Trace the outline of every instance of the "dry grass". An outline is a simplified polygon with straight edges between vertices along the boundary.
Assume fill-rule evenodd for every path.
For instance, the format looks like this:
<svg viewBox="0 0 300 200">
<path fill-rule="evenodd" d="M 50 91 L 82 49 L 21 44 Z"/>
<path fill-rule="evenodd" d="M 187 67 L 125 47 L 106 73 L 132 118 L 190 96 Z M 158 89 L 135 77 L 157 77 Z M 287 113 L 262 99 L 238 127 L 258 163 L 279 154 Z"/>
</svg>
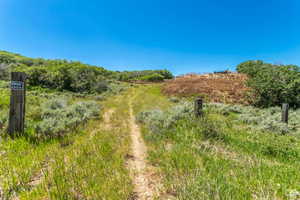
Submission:
<svg viewBox="0 0 300 200">
<path fill-rule="evenodd" d="M 247 104 L 246 94 L 248 90 L 245 83 L 247 79 L 247 76 L 243 74 L 233 73 L 227 73 L 221 74 L 207 74 L 201 75 L 193 74 L 185 75 L 169 81 L 167 81 L 163 88 L 164 93 L 171 95 L 187 96 L 196 95 L 203 95 L 213 102 L 230 103 L 234 103 Z"/>
</svg>

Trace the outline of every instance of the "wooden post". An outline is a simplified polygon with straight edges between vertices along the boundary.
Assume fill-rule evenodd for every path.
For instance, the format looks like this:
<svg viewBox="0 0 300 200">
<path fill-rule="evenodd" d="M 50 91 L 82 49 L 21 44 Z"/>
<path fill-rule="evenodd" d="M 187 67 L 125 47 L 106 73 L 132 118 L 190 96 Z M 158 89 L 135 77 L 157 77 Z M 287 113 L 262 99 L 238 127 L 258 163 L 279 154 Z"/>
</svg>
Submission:
<svg viewBox="0 0 300 200">
<path fill-rule="evenodd" d="M 199 117 L 203 115 L 203 101 L 201 97 L 199 97 L 195 100 L 194 105 L 195 109 L 194 107 L 195 116 L 198 117 Z"/>
<path fill-rule="evenodd" d="M 282 105 L 282 122 L 287 123 L 288 123 L 288 117 L 289 111 L 288 113 L 289 109 L 289 105 L 290 104 L 284 103 Z"/>
<path fill-rule="evenodd" d="M 12 72 L 11 75 L 11 92 L 10 103 L 9 124 L 8 131 L 11 136 L 14 136 L 15 133 L 23 134 L 24 132 L 25 112 L 25 107 L 26 87 L 26 74 L 21 72 Z"/>
</svg>

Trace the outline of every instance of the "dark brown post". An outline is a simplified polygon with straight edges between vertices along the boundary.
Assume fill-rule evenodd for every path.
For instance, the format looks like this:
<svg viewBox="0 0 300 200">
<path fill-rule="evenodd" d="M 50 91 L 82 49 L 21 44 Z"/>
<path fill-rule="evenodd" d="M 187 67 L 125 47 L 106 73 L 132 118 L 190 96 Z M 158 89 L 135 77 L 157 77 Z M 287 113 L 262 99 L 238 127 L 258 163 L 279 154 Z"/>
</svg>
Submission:
<svg viewBox="0 0 300 200">
<path fill-rule="evenodd" d="M 25 111 L 25 106 L 26 86 L 26 74 L 21 72 L 12 72 L 11 75 L 11 92 L 10 103 L 9 124 L 8 132 L 12 137 L 15 133 L 19 133 L 23 134 L 24 132 Z"/>
<path fill-rule="evenodd" d="M 289 104 L 285 103 L 283 103 L 282 106 L 282 122 L 287 123 L 288 123 L 289 108 Z"/>
<path fill-rule="evenodd" d="M 195 108 L 194 107 L 195 116 L 198 117 L 202 116 L 203 114 L 203 99 L 200 97 L 199 97 L 195 100 L 194 104 Z"/>
</svg>

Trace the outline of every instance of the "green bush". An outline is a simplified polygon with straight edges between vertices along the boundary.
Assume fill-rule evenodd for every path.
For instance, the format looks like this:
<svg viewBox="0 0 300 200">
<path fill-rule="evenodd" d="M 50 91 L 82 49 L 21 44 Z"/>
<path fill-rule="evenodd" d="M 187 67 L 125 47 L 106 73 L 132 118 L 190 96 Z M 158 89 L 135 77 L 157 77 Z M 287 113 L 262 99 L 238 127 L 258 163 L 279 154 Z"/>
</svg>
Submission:
<svg viewBox="0 0 300 200">
<path fill-rule="evenodd" d="M 8 81 L 6 81 L 0 80 L 0 89 L 6 89 L 4 88 L 8 89 L 9 87 L 10 86 Z"/>
<path fill-rule="evenodd" d="M 150 128 L 151 132 L 156 133 L 160 133 L 167 129 L 172 127 L 179 120 L 185 119 L 193 116 L 193 109 L 191 109 L 191 104 L 188 102 L 183 102 L 182 104 L 178 105 L 175 106 L 165 112 L 164 112 L 160 110 L 153 110 L 142 112 L 137 115 L 137 121 L 145 124 Z"/>
<path fill-rule="evenodd" d="M 99 117 L 100 109 L 99 105 L 95 101 L 80 102 L 73 104 L 68 104 L 67 99 L 53 99 L 43 105 L 42 104 L 41 121 L 34 125 L 35 129 L 35 134 L 36 132 L 38 138 L 51 138 L 60 137 L 71 131 L 78 126 L 85 123 L 90 119 L 95 117 Z"/>
<path fill-rule="evenodd" d="M 300 109 L 296 110 L 291 109 L 289 112 L 289 123 L 288 125 L 282 122 L 281 121 L 281 107 L 273 107 L 262 109 L 250 106 L 234 105 L 215 103 L 209 103 L 211 104 L 206 104 L 206 106 L 224 115 L 228 115 L 233 112 L 236 116 L 238 121 L 245 123 L 250 128 L 254 130 L 272 132 L 281 134 L 294 133 L 300 133 Z"/>
<path fill-rule="evenodd" d="M 164 80 L 164 76 L 161 75 L 157 73 L 155 73 L 153 74 L 147 75 L 140 78 L 140 80 L 145 81 L 155 82 L 162 81 Z"/>
<path fill-rule="evenodd" d="M 6 126 L 7 128 L 8 117 L 8 113 L 6 112 L 1 111 L 0 114 L 0 133 L 2 129 L 3 130 Z"/>
<path fill-rule="evenodd" d="M 300 67 L 293 65 L 274 65 L 265 63 L 261 61 L 247 61 L 237 66 L 237 72 L 248 74 L 249 78 L 247 83 L 250 88 L 252 88 L 253 96 L 253 104 L 259 106 L 267 107 L 274 106 L 278 106 L 284 103 L 289 103 L 293 107 L 300 107 Z"/>
<path fill-rule="evenodd" d="M 256 131 L 265 132 L 269 132 L 281 134 L 285 134 L 292 133 L 296 134 L 300 133 L 300 109 L 296 110 L 290 110 L 290 115 L 289 124 L 281 122 L 281 111 L 280 107 L 273 107 L 265 109 L 260 109 L 255 107 L 249 106 L 223 104 L 219 103 L 210 103 L 204 105 L 204 111 L 208 113 L 218 113 L 227 116 L 231 114 L 235 114 L 235 121 L 244 123 L 249 129 Z M 192 102 L 182 102 L 181 104 L 173 106 L 172 108 L 164 112 L 160 110 L 153 110 L 142 112 L 137 116 L 137 120 L 147 125 L 153 133 L 161 133 L 167 129 L 170 128 L 180 120 L 185 119 L 192 122 L 193 116 L 194 106 Z M 218 126 L 212 121 L 209 118 L 205 117 L 203 119 L 197 120 L 203 128 L 202 132 L 205 137 L 211 138 L 213 137 L 221 139 L 223 135 L 218 133 Z"/>
<path fill-rule="evenodd" d="M 172 73 L 170 71 L 166 70 L 145 70 L 143 71 L 130 71 L 118 72 L 118 80 L 123 81 L 135 81 L 139 80 L 150 81 L 160 81 L 166 79 L 172 79 L 173 77 Z"/>
<path fill-rule="evenodd" d="M 103 69 L 95 67 L 85 65 L 80 63 L 74 62 L 68 62 L 63 64 L 59 63 L 53 63 L 53 65 L 41 66 L 36 66 L 20 69 L 19 67 L 18 69 L 27 73 L 28 75 L 28 82 L 30 86 L 39 86 L 47 88 L 56 89 L 63 91 L 64 90 L 75 92 L 96 93 L 100 93 L 106 91 L 108 87 L 106 80 L 103 73 Z"/>
<path fill-rule="evenodd" d="M 242 63 L 237 66 L 237 70 L 239 73 L 243 73 L 249 75 L 251 77 L 253 77 L 259 73 L 263 68 L 267 68 L 268 66 L 263 61 L 259 60 L 256 60 L 252 61 L 247 61 Z"/>
<path fill-rule="evenodd" d="M 180 98 L 173 96 L 174 97 L 170 97 L 169 100 L 171 102 L 175 103 L 179 103 L 180 102 Z"/>
<path fill-rule="evenodd" d="M 153 110 L 139 113 L 137 117 L 137 121 L 146 125 L 153 134 L 158 134 L 163 135 L 169 133 L 176 133 L 180 129 L 184 129 L 188 130 L 192 129 L 197 130 L 198 135 L 205 139 L 220 140 L 224 140 L 225 138 L 220 122 L 213 119 L 207 114 L 200 118 L 195 118 L 193 110 L 193 104 L 189 102 L 183 102 L 182 104 L 176 105 L 164 112 L 160 110 Z"/>
</svg>

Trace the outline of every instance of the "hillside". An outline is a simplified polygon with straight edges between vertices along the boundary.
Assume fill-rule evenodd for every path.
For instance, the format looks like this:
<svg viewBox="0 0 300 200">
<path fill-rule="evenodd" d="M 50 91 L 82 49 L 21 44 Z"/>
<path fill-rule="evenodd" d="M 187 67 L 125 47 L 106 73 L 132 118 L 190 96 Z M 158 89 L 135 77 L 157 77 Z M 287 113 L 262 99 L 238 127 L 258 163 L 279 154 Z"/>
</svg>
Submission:
<svg viewBox="0 0 300 200">
<path fill-rule="evenodd" d="M 149 149 L 149 160 L 151 164 L 160 170 L 167 193 L 159 199 L 169 198 L 189 200 L 242 199 L 252 200 L 257 199 L 266 199 L 270 200 L 279 199 L 289 200 L 294 199 L 299 199 L 300 195 L 299 179 L 300 175 L 299 170 L 300 142 L 299 138 L 300 130 L 300 110 L 290 110 L 290 121 L 289 125 L 281 122 L 281 107 L 263 109 L 247 106 L 228 105 L 217 103 L 204 103 L 204 115 L 200 118 L 195 118 L 193 101 L 181 99 L 174 104 L 173 97 L 169 99 L 151 88 L 140 88 L 137 92 L 135 104 L 137 112 L 137 119 L 141 124 L 145 141 Z"/>
<path fill-rule="evenodd" d="M 59 60 L 31 59 L 20 55 L 0 51 L 1 63 L 0 102 L 0 200 L 67 199 L 150 200 L 159 199 L 166 200 L 265 199 L 296 199 L 300 197 L 300 164 L 300 110 L 297 106 L 299 76 L 297 67 L 265 65 L 258 62 L 242 63 L 238 69 L 241 73 L 220 73 L 201 75 L 188 75 L 161 82 L 165 79 L 170 79 L 174 76 L 167 70 L 155 70 L 124 72 L 116 72 L 78 62 Z M 10 71 L 24 71 L 28 76 L 28 87 L 26 101 L 25 134 L 16 133 L 9 135 L 7 131 L 10 99 L 9 76 Z M 281 122 L 281 109 L 278 105 L 288 94 L 292 106 L 289 111 L 289 123 Z M 205 96 L 202 117 L 196 117 L 194 113 L 194 96 Z M 268 102 L 263 106 L 245 98 L 245 93 L 258 91 L 257 102 Z M 272 83 L 273 80 L 280 80 L 280 84 L 264 85 L 260 83 Z M 289 90 L 280 90 L 287 85 Z M 135 84 L 141 81 L 148 84 Z M 276 99 L 272 96 L 276 92 Z M 253 105 L 240 105 L 249 103 Z"/>
<path fill-rule="evenodd" d="M 129 90 L 133 86 L 128 81 L 142 80 L 147 82 L 160 81 L 174 77 L 168 70 L 155 70 L 118 72 L 107 70 L 103 67 L 93 66 L 78 62 L 63 60 L 50 60 L 39 58 L 35 59 L 12 53 L 0 51 L 0 135 L 1 139 L 0 148 L 0 199 L 103 199 L 127 199 L 134 196 L 128 170 L 125 166 L 126 156 L 130 154 L 128 133 L 130 132 L 124 119 L 128 118 L 128 108 L 124 99 L 128 99 L 128 94 L 124 92 Z M 12 136 L 7 134 L 10 92 L 9 84 L 11 71 L 25 72 L 27 76 L 27 84 L 25 130 L 24 134 L 16 133 Z M 114 187 L 115 191 L 96 189 L 95 185 L 108 188 Z M 115 111 L 118 115 L 109 116 Z M 134 120 L 134 115 L 131 115 L 131 120 Z M 110 127 L 116 127 L 113 131 Z"/>
<path fill-rule="evenodd" d="M 10 53 L 5 51 L 0 51 L 0 80 L 9 80 L 9 72 L 16 71 L 25 72 L 28 77 L 28 85 L 33 87 L 36 86 L 44 88 L 55 89 L 61 91 L 67 90 L 68 91 L 80 93 L 101 93 L 106 91 L 118 84 L 121 81 L 141 80 L 150 82 L 155 81 L 162 81 L 165 79 L 170 79 L 174 76 L 167 70 L 155 70 L 133 71 L 129 71 L 121 72 L 108 70 L 102 67 L 89 65 L 79 62 L 63 60 L 48 60 L 40 58 L 35 59 L 26 57 L 19 54 Z"/>
<path fill-rule="evenodd" d="M 167 81 L 163 88 L 164 93 L 168 95 L 187 96 L 200 95 L 206 97 L 207 100 L 212 102 L 233 103 L 247 104 L 248 102 L 246 95 L 249 89 L 246 85 L 247 76 L 243 74 L 233 73 L 212 73 L 210 74 L 204 74 L 200 75 L 196 74 L 190 74 L 178 77 L 173 80 Z"/>
</svg>

